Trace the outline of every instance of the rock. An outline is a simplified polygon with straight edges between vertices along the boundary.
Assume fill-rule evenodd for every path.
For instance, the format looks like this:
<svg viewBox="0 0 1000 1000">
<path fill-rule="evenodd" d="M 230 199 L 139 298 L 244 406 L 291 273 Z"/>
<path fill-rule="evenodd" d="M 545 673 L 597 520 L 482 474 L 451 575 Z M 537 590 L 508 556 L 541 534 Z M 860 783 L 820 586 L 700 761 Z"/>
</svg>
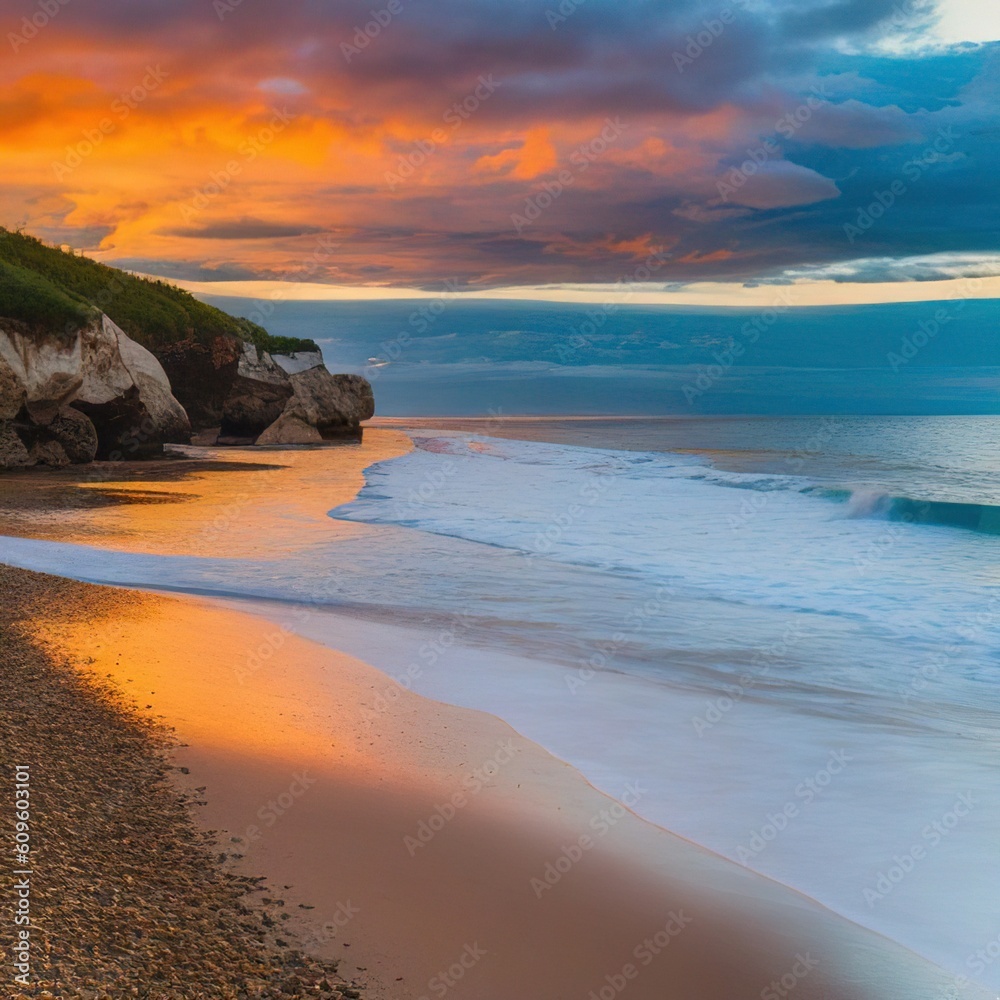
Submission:
<svg viewBox="0 0 1000 1000">
<path fill-rule="evenodd" d="M 232 336 L 218 336 L 209 344 L 202 344 L 190 339 L 169 345 L 157 351 L 157 357 L 165 371 L 176 397 L 187 413 L 195 429 L 220 426 L 225 403 L 231 393 L 242 353 L 242 343 Z"/>
<path fill-rule="evenodd" d="M 317 428 L 295 416 L 283 414 L 257 439 L 257 445 L 297 445 L 322 443 L 323 437 Z"/>
<path fill-rule="evenodd" d="M 15 468 L 28 466 L 32 463 L 27 449 L 9 421 L 2 421 L 0 425 L 0 468 Z"/>
<path fill-rule="evenodd" d="M 26 394 L 24 386 L 18 378 L 14 369 L 1 354 L 0 356 L 0 420 L 11 420 L 19 414 L 25 401 Z"/>
<path fill-rule="evenodd" d="M 254 439 L 279 418 L 293 393 L 291 380 L 266 352 L 260 353 L 253 344 L 245 343 L 230 392 L 223 406 L 220 439 L 247 438 Z"/>
<path fill-rule="evenodd" d="M 70 461 L 75 464 L 92 462 L 96 456 L 98 448 L 98 435 L 92 422 L 85 414 L 71 407 L 62 409 L 46 430 L 63 448 Z"/>
<path fill-rule="evenodd" d="M 4 319 L 0 332 L 0 356 L 4 361 L 8 374 L 12 373 L 17 386 L 15 396 L 20 396 L 31 419 L 35 424 L 44 425 L 54 419 L 60 409 L 74 399 L 83 381 L 81 340 L 82 332 L 75 335 L 38 336 L 21 324 Z M 13 405 L 12 401 L 5 404 L 5 410 Z"/>
<path fill-rule="evenodd" d="M 163 443 L 185 443 L 190 440 L 191 426 L 187 413 L 173 394 L 171 385 L 163 368 L 152 353 L 119 331 L 119 347 L 122 361 L 139 391 L 139 396 L 148 415 L 156 426 Z"/>
<path fill-rule="evenodd" d="M 67 466 L 72 463 L 63 446 L 56 440 L 37 440 L 32 446 L 29 453 L 30 464 L 37 465 L 44 465 L 56 468 Z"/>
<path fill-rule="evenodd" d="M 39 464 L 63 464 L 100 458 L 130 458 L 162 453 L 163 443 L 187 442 L 191 429 L 186 413 L 172 394 L 165 372 L 152 354 L 132 340 L 104 314 L 96 317 L 76 332 L 41 334 L 6 319 L 0 332 L 0 412 L 9 413 L 16 405 L 25 418 L 19 435 Z M 10 458 L 17 465 L 18 453 L 14 447 Z"/>
<path fill-rule="evenodd" d="M 325 440 L 357 433 L 361 421 L 369 419 L 374 415 L 374 397 L 370 383 L 364 378 L 354 375 L 331 375 L 325 367 L 318 367 L 290 376 L 295 393 L 285 408 L 283 416 L 294 417 L 315 427 Z"/>
<path fill-rule="evenodd" d="M 272 355 L 273 362 L 287 374 L 297 374 L 310 369 L 324 366 L 323 354 L 319 351 L 310 351 L 308 352 L 301 352 L 285 355 Z"/>
</svg>

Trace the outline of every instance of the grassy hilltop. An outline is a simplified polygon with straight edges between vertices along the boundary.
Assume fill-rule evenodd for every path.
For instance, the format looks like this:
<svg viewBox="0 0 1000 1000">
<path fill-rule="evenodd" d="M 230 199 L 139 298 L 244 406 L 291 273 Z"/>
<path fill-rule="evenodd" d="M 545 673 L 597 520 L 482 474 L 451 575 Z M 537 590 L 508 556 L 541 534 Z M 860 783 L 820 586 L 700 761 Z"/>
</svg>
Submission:
<svg viewBox="0 0 1000 1000">
<path fill-rule="evenodd" d="M 251 343 L 270 353 L 288 353 L 318 349 L 312 340 L 272 336 L 264 328 L 244 318 L 234 317 L 197 299 L 165 281 L 140 278 L 104 264 L 48 246 L 33 237 L 0 227 L 0 317 L 20 321 L 39 333 L 57 334 L 78 329 L 99 312 L 104 312 L 133 339 L 155 353 L 158 348 L 189 339 L 206 344 L 226 334 Z"/>
</svg>

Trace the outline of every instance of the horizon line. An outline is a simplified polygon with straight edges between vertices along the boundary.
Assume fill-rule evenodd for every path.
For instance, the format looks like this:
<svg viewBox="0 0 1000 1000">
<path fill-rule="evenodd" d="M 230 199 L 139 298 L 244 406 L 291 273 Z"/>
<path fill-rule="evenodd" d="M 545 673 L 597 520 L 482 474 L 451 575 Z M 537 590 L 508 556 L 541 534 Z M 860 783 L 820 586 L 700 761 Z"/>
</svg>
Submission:
<svg viewBox="0 0 1000 1000">
<path fill-rule="evenodd" d="M 403 286 L 336 285 L 306 282 L 263 280 L 225 281 L 195 281 L 146 274 L 142 276 L 171 283 L 197 296 L 302 302 L 400 301 L 411 300 L 486 301 L 492 300 L 595 305 L 668 306 L 725 309 L 757 308 L 786 309 L 833 306 L 896 304 L 973 299 L 1000 299 L 1000 276 L 948 278 L 891 282 L 851 282 L 801 279 L 793 282 L 748 285 L 732 282 L 693 282 L 674 289 L 665 289 L 662 283 L 530 285 L 458 291 L 452 281 L 439 291 Z"/>
</svg>

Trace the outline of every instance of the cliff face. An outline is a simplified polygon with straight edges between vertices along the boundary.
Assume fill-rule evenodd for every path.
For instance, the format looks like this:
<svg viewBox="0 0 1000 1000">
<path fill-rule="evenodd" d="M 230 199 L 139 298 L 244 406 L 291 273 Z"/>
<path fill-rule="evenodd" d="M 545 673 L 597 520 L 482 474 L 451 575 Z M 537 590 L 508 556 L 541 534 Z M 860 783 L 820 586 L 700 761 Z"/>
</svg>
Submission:
<svg viewBox="0 0 1000 1000">
<path fill-rule="evenodd" d="M 375 414 L 371 384 L 357 375 L 331 375 L 322 362 L 322 355 L 312 351 L 307 358 L 281 357 L 282 365 L 250 344 L 221 338 L 214 346 L 187 342 L 171 345 L 162 353 L 187 408 L 174 395 L 167 373 L 156 357 L 121 331 L 107 316 L 101 315 L 73 334 L 39 334 L 14 321 L 0 319 L 0 469 L 143 458 L 161 454 L 164 444 L 189 442 L 192 428 L 221 427 L 218 444 L 295 445 L 358 437 L 361 423 Z"/>
<path fill-rule="evenodd" d="M 221 427 L 220 444 L 254 444 L 264 434 L 270 443 L 309 443 L 358 434 L 360 422 L 374 415 L 371 386 L 362 378 L 329 374 L 315 341 L 272 336 L 260 326 L 202 303 L 169 283 L 137 277 L 0 227 L 0 468 L 149 457 L 161 453 L 165 443 L 189 442 L 192 430 Z"/>
<path fill-rule="evenodd" d="M 192 430 L 186 412 L 173 395 L 164 370 L 152 354 L 124 334 L 107 316 L 100 314 L 73 333 L 43 334 L 12 320 L 0 319 L 0 466 L 59 465 L 102 459 L 142 458 L 160 452 L 164 443 L 186 442 Z"/>
</svg>

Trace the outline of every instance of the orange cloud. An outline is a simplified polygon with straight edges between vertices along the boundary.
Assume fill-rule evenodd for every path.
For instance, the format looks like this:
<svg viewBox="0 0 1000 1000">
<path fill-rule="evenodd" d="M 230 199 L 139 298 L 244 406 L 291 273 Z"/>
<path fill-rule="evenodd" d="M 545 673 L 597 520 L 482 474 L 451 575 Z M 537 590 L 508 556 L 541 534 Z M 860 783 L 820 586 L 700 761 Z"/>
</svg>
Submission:
<svg viewBox="0 0 1000 1000">
<path fill-rule="evenodd" d="M 685 264 L 700 264 L 725 261 L 735 256 L 734 252 L 724 249 L 720 249 L 709 252 L 704 252 L 694 251 L 676 259 L 676 263 Z"/>
<path fill-rule="evenodd" d="M 520 180 L 530 180 L 550 172 L 558 166 L 559 161 L 557 152 L 550 138 L 550 129 L 546 126 L 539 126 L 528 131 L 521 146 L 506 149 L 495 155 L 481 157 L 476 161 L 475 168 L 480 173 L 505 175 Z"/>
</svg>

